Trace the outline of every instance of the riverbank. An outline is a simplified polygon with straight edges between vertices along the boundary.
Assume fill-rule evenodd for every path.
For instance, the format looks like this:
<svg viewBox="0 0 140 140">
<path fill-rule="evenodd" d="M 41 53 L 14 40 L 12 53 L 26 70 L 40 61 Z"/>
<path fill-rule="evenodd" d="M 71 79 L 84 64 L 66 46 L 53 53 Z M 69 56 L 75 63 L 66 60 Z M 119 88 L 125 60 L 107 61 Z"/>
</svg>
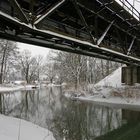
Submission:
<svg viewBox="0 0 140 140">
<path fill-rule="evenodd" d="M 36 89 L 42 87 L 65 87 L 66 85 L 66 83 L 62 83 L 61 85 L 55 84 L 45 84 L 31 85 L 19 85 L 21 84 L 17 85 L 12 84 L 10 85 L 0 85 L 0 93 L 12 92 L 22 90 L 31 90 Z"/>
<path fill-rule="evenodd" d="M 25 86 L 21 85 L 0 85 L 0 93 L 1 93 L 5 92 L 3 93 L 8 92 L 12 92 L 20 90 L 30 90 L 34 88 L 38 88 L 38 86 L 34 85 L 23 85 Z"/>
<path fill-rule="evenodd" d="M 97 105 L 101 105 L 113 108 L 117 108 L 128 109 L 136 110 L 140 110 L 140 98 L 136 99 L 128 98 L 115 97 L 103 98 L 95 96 L 87 96 L 85 97 L 73 97 L 72 100 L 77 100 L 81 101 L 90 102 Z"/>
<path fill-rule="evenodd" d="M 40 127 L 32 123 L 22 120 L 15 118 L 9 117 L 2 115 L 0 115 L 0 139 L 3 140 L 55 140 L 54 136 L 53 136 L 52 132 L 51 132 L 48 130 Z"/>
<path fill-rule="evenodd" d="M 90 89 L 90 93 L 85 91 L 83 95 L 75 92 L 66 92 L 65 96 L 74 100 L 78 100 L 91 102 L 96 104 L 101 105 L 112 107 L 122 108 L 125 109 L 129 109 L 140 110 L 140 85 L 138 84 L 137 84 L 134 86 L 123 85 L 121 82 L 121 67 L 120 67 L 112 73 L 94 85 L 89 85 Z"/>
</svg>

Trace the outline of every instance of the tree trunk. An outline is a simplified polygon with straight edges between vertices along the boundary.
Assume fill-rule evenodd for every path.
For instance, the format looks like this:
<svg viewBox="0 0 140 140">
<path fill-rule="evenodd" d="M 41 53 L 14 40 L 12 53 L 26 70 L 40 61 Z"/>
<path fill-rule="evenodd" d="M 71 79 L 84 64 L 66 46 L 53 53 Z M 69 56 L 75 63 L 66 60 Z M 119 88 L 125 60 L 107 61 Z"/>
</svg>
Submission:
<svg viewBox="0 0 140 140">
<path fill-rule="evenodd" d="M 0 113 L 2 113 L 2 94 L 0 94 Z"/>
<path fill-rule="evenodd" d="M 77 90 L 77 78 L 75 78 L 75 90 Z"/>
<path fill-rule="evenodd" d="M 0 84 L 4 83 L 3 82 L 3 77 L 4 67 L 4 63 L 6 54 L 6 50 L 7 50 L 5 47 L 3 54 L 1 64 L 0 77 Z"/>
<path fill-rule="evenodd" d="M 105 75 L 104 74 L 104 66 L 102 58 L 101 61 L 101 69 L 102 73 L 102 77 L 103 79 Z"/>
<path fill-rule="evenodd" d="M 107 60 L 106 65 L 106 75 L 109 75 L 110 72 L 109 68 L 110 70 L 109 64 L 109 60 Z"/>
<path fill-rule="evenodd" d="M 29 66 L 27 66 L 26 73 L 26 78 L 25 76 L 27 84 L 31 83 L 29 81 Z"/>
</svg>

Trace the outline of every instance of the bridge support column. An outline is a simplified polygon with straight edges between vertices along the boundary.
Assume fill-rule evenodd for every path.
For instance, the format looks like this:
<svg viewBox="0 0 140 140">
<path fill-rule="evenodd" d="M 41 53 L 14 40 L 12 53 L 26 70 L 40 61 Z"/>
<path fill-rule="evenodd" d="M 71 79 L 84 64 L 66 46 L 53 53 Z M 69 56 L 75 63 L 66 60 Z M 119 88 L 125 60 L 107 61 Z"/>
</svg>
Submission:
<svg viewBox="0 0 140 140">
<path fill-rule="evenodd" d="M 140 83 L 140 67 L 138 66 L 129 66 L 125 67 L 122 67 L 122 83 L 126 84 L 127 85 L 134 85 L 136 83 Z"/>
</svg>

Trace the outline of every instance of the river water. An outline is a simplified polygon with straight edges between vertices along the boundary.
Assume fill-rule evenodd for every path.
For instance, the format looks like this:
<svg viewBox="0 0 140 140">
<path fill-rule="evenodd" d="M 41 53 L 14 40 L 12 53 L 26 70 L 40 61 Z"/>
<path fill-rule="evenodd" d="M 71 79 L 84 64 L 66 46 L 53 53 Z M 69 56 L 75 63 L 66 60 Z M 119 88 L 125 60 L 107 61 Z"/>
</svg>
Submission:
<svg viewBox="0 0 140 140">
<path fill-rule="evenodd" d="M 127 132 L 131 125 L 128 124 L 132 124 L 131 128 L 132 127 L 136 127 L 138 123 L 131 123 L 134 122 L 139 122 L 140 114 L 139 112 L 108 107 L 103 106 L 99 106 L 88 102 L 73 101 L 63 96 L 63 89 L 59 87 L 55 87 L 51 88 L 44 87 L 44 88 L 38 90 L 22 91 L 17 91 L 13 93 L 5 93 L 1 94 L 0 99 L 0 109 L 1 113 L 6 115 L 24 119 L 28 121 L 32 122 L 40 126 L 48 129 L 53 132 L 54 137 L 58 140 L 92 140 L 97 139 L 102 140 L 116 140 L 124 140 L 122 139 L 117 139 L 118 135 L 123 135 Z M 139 127 L 134 131 L 140 131 Z M 114 132 L 116 136 L 112 139 L 112 134 L 114 137 Z M 137 139 L 137 135 L 135 139 Z M 132 132 L 133 134 L 133 129 Z"/>
</svg>

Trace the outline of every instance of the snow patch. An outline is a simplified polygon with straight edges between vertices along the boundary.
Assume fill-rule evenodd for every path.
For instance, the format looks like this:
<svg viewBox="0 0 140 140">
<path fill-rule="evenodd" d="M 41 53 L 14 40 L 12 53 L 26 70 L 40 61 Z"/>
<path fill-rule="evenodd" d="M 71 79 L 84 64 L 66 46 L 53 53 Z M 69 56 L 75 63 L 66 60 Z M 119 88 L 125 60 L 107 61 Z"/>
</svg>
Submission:
<svg viewBox="0 0 140 140">
<path fill-rule="evenodd" d="M 134 85 L 136 86 L 132 86 L 122 85 L 121 82 L 121 68 L 123 67 L 120 67 L 111 74 L 106 77 L 96 84 L 94 86 L 92 95 L 87 95 L 84 97 L 74 97 L 74 99 L 91 102 L 99 105 L 103 105 L 105 106 L 121 108 L 128 109 L 140 110 L 140 96 L 139 92 L 140 86 L 139 84 Z"/>
<path fill-rule="evenodd" d="M 109 75 L 100 81 L 96 84 L 93 86 L 98 87 L 96 86 L 105 87 L 113 87 L 118 88 L 122 86 L 121 81 L 121 74 L 122 72 L 121 71 L 122 67 L 119 67 L 119 68 Z"/>
<path fill-rule="evenodd" d="M 75 99 L 82 101 L 91 102 L 97 105 L 101 105 L 110 107 L 114 108 L 118 108 L 118 109 L 120 108 L 125 109 L 138 110 L 139 112 L 140 108 L 140 99 L 135 99 L 116 97 L 103 98 L 99 96 L 88 96 L 84 97 L 78 97 L 74 99 L 77 100 Z M 129 99 L 129 103 L 128 101 Z"/>
<path fill-rule="evenodd" d="M 0 85 L 0 93 L 5 92 L 12 92 L 22 90 L 33 90 L 35 88 L 39 88 L 39 86 L 37 85 L 23 85 L 25 86 L 21 85 L 17 86 L 13 85 L 8 85 L 10 86 L 5 85 L 7 86 Z"/>
<path fill-rule="evenodd" d="M 40 127 L 29 122 L 15 118 L 9 117 L 2 115 L 0 115 L 0 139 L 3 140 L 55 140 L 54 136 L 53 136 L 52 132 L 51 132 L 48 130 Z"/>
</svg>

